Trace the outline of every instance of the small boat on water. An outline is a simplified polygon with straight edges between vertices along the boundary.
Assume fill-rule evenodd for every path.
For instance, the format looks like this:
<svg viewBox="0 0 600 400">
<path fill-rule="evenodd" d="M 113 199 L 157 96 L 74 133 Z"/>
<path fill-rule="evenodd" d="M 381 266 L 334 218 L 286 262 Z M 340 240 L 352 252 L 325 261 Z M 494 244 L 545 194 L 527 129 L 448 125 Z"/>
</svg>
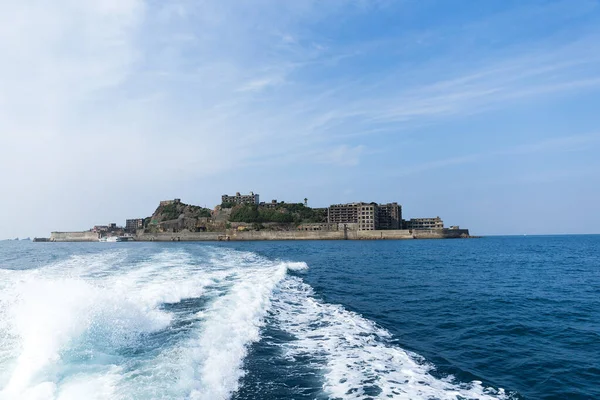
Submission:
<svg viewBox="0 0 600 400">
<path fill-rule="evenodd" d="M 133 239 L 132 237 L 128 236 L 109 236 L 107 237 L 103 237 L 99 238 L 99 242 L 121 242 L 132 241 Z"/>
</svg>

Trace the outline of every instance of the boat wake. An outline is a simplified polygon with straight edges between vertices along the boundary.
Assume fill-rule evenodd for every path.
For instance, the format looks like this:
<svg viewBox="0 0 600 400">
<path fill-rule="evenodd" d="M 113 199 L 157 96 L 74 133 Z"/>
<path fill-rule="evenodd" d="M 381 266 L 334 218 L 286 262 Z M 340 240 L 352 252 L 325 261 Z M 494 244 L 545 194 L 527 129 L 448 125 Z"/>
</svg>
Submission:
<svg viewBox="0 0 600 400">
<path fill-rule="evenodd" d="M 337 399 L 392 398 L 407 399 L 437 399 L 441 400 L 472 399 L 492 399 L 507 398 L 504 390 L 483 387 L 480 381 L 465 383 L 457 382 L 451 375 L 442 379 L 434 377 L 431 373 L 435 368 L 417 354 L 405 350 L 391 343 L 390 333 L 357 314 L 346 310 L 341 306 L 322 302 L 315 298 L 312 288 L 297 277 L 289 277 L 282 282 L 273 302 L 273 314 L 280 328 L 297 339 L 284 345 L 284 355 L 292 360 L 307 358 L 322 371 L 324 379 L 323 387 L 326 393 Z"/>
<path fill-rule="evenodd" d="M 181 250 L 167 250 L 151 255 L 131 254 L 129 249 L 77 256 L 41 268 L 18 270 L 0 270 L 0 400 L 139 399 L 229 399 L 240 388 L 251 344 L 260 342 L 266 322 L 272 323 L 292 337 L 281 348 L 280 357 L 290 360 L 308 360 L 321 374 L 323 396 L 338 399 L 370 398 L 491 399 L 507 398 L 504 391 L 484 387 L 480 382 L 460 383 L 451 377 L 437 378 L 431 374 L 433 367 L 420 357 L 393 344 L 389 333 L 372 322 L 337 305 L 321 302 L 296 273 L 308 269 L 306 263 L 269 260 L 256 254 L 217 247 L 204 246 L 194 254 Z"/>
</svg>

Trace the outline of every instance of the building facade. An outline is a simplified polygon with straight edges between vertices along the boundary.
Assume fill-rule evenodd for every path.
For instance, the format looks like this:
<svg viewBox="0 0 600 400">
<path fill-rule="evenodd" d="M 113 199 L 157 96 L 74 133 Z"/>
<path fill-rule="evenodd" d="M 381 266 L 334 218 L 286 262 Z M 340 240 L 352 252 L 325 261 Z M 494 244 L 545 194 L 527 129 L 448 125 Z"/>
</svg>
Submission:
<svg viewBox="0 0 600 400">
<path fill-rule="evenodd" d="M 278 204 L 279 204 L 277 200 L 275 199 L 273 199 L 270 203 L 262 202 L 259 203 L 259 206 L 264 208 L 273 209 L 277 208 Z"/>
<path fill-rule="evenodd" d="M 348 204 L 339 204 L 331 205 L 327 210 L 327 222 L 331 224 L 358 223 L 360 208 L 362 203 L 350 203 Z"/>
<path fill-rule="evenodd" d="M 330 224 L 356 224 L 358 230 L 380 230 L 401 229 L 402 213 L 401 206 L 396 203 L 381 204 L 373 203 L 364 203 L 360 203 L 338 204 L 330 206 L 327 210 L 327 222 Z"/>
<path fill-rule="evenodd" d="M 252 192 L 248 195 L 242 195 L 238 191 L 234 196 L 222 195 L 222 203 L 243 204 L 259 204 L 259 195 Z"/>
<path fill-rule="evenodd" d="M 434 218 L 414 218 L 407 221 L 404 221 L 405 225 L 405 229 L 440 229 L 444 227 L 444 224 L 441 218 L 439 216 Z"/>
<path fill-rule="evenodd" d="M 127 218 L 125 227 L 126 231 L 131 232 L 135 232 L 139 229 L 143 228 L 144 219 L 140 218 L 136 219 L 128 219 Z"/>
<path fill-rule="evenodd" d="M 395 202 L 391 203 L 383 204 L 378 204 L 378 222 L 379 226 L 378 229 L 385 230 L 396 230 L 402 228 L 402 206 Z"/>
<path fill-rule="evenodd" d="M 361 203 L 358 218 L 358 230 L 375 230 L 379 229 L 378 209 L 378 205 L 375 203 Z"/>
</svg>

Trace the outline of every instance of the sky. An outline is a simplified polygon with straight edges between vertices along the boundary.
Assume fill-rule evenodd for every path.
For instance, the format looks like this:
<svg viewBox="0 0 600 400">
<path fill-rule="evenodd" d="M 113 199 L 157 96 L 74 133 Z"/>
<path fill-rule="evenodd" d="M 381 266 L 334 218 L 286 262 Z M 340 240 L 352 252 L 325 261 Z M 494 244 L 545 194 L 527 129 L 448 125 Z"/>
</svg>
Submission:
<svg viewBox="0 0 600 400">
<path fill-rule="evenodd" d="M 404 218 L 440 216 L 447 225 L 459 225 L 478 235 L 523 234 L 600 233 L 600 1 L 596 0 L 436 0 L 262 0 L 244 1 L 222 0 L 19 0 L 0 0 L 0 238 L 48 236 L 51 231 L 87 230 L 95 225 L 151 215 L 160 200 L 179 198 L 184 202 L 214 208 L 222 194 L 255 191 L 265 201 L 301 202 L 306 197 L 313 207 L 357 201 L 402 203 Z"/>
</svg>

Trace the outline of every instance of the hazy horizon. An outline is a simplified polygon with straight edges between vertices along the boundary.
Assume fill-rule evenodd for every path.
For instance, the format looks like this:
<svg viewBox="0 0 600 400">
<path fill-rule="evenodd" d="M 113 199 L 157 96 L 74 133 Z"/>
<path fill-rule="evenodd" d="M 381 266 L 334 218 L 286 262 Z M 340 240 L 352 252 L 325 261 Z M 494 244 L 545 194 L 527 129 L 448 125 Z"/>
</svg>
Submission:
<svg viewBox="0 0 600 400">
<path fill-rule="evenodd" d="M 550 1 L 447 1 L 334 0 L 326 2 L 261 0 L 246 4 L 230 1 L 196 1 L 102 0 L 90 3 L 61 0 L 50 3 L 27 1 L 0 3 L 0 52 L 8 62 L 0 63 L 0 166 L 3 178 L 0 202 L 0 239 L 19 237 L 48 237 L 51 231 L 87 230 L 93 226 L 151 215 L 160 200 L 181 198 L 183 202 L 211 207 L 220 203 L 220 195 L 253 191 L 264 201 L 307 202 L 314 207 L 358 201 L 402 204 L 404 218 L 441 216 L 447 226 L 460 225 L 475 235 L 520 234 L 598 234 L 600 223 L 600 131 L 597 105 L 600 100 L 600 2 L 596 0 Z"/>
</svg>

